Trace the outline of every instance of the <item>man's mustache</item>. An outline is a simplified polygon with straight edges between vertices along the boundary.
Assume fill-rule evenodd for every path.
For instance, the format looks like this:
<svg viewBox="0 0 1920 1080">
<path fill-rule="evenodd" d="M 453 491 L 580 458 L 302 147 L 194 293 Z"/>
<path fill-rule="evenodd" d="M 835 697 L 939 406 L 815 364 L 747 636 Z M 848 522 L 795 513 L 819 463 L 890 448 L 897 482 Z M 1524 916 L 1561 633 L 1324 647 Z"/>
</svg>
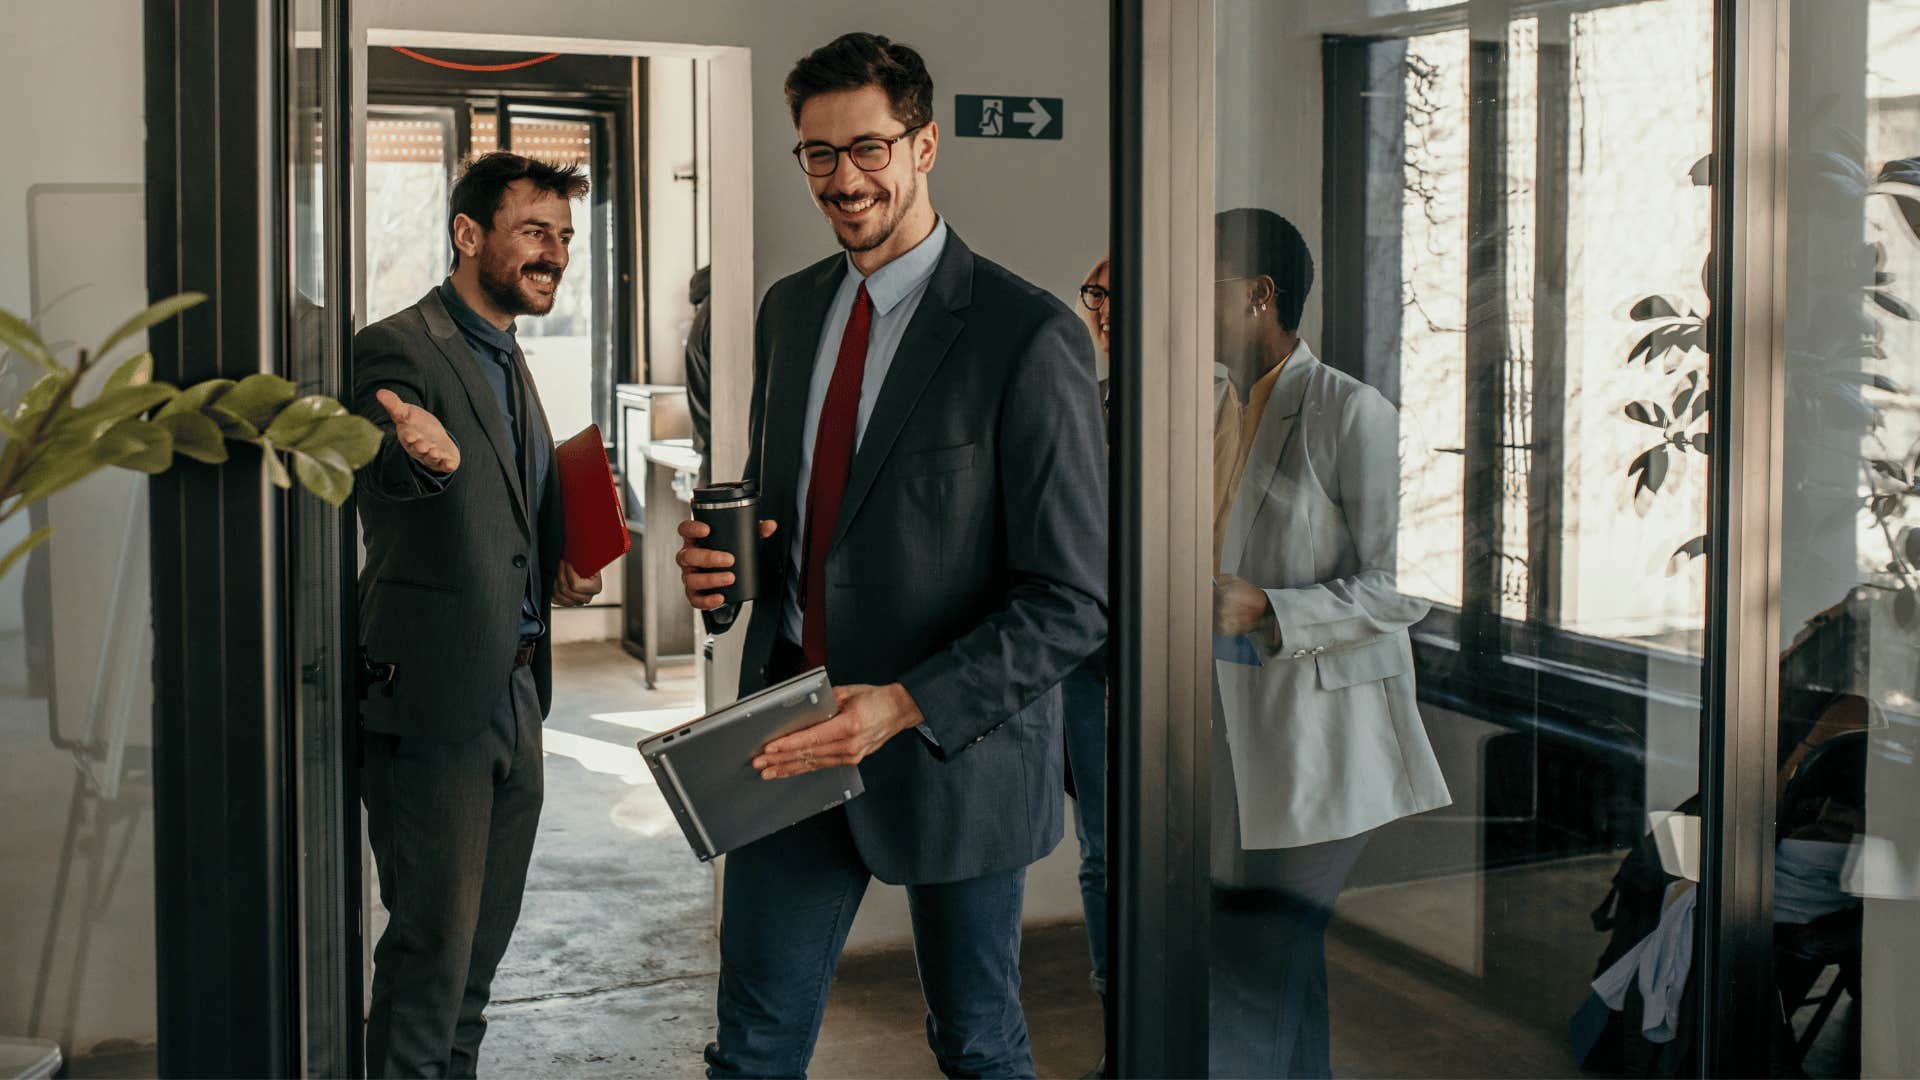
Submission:
<svg viewBox="0 0 1920 1080">
<path fill-rule="evenodd" d="M 546 273 L 552 275 L 557 284 L 565 272 L 563 268 L 550 263 L 542 262 L 523 266 L 522 274 Z"/>
</svg>

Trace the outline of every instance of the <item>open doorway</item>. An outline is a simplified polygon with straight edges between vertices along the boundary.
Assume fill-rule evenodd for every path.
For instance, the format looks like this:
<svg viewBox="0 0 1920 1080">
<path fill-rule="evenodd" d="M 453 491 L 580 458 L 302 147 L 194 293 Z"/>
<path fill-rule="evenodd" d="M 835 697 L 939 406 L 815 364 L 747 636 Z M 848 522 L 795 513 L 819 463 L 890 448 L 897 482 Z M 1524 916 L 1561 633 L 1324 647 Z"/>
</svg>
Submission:
<svg viewBox="0 0 1920 1080">
<path fill-rule="evenodd" d="M 720 481 L 741 477 L 746 455 L 755 303 L 770 284 L 840 250 L 808 197 L 780 87 L 792 59 L 847 29 L 882 31 L 923 50 L 941 85 L 935 116 L 957 132 L 956 94 L 1003 93 L 1047 100 L 1066 137 L 1019 141 L 949 136 L 935 183 L 940 209 L 969 245 L 1077 310 L 1080 286 L 1108 248 L 1107 4 L 1079 0 L 1036 20 L 1024 4 L 994 3 L 1000 15 L 1033 23 L 996 57 L 973 46 L 978 12 L 882 8 L 826 23 L 807 5 L 740 13 L 652 4 L 596 11 L 590 32 L 671 28 L 679 44 L 522 37 L 504 14 L 482 32 L 369 31 L 369 88 L 378 95 L 378 53 L 395 44 L 428 55 L 504 65 L 556 53 L 572 61 L 616 56 L 642 71 L 634 98 L 635 280 L 622 282 L 636 325 L 624 383 L 616 382 L 610 433 L 633 518 L 652 531 L 671 507 L 635 478 L 659 460 L 679 371 L 689 272 L 711 265 L 712 355 L 710 476 Z M 639 736 L 735 696 L 740 633 L 716 638 L 711 659 L 683 667 L 659 635 L 652 681 L 621 647 L 625 627 L 556 651 L 555 708 L 547 726 L 546 808 L 518 930 L 495 983 L 483 1068 L 577 1075 L 689 1075 L 701 1069 L 700 1050 L 713 1034 L 717 961 L 715 874 L 692 859 L 632 748 Z M 904 890 L 876 882 L 866 891 L 831 998 L 811 1070 L 818 1075 L 933 1075 Z M 1101 1057 L 1101 1003 L 1092 986 L 1071 810 L 1062 842 L 1027 875 L 1022 963 L 1024 1001 L 1040 1075 L 1081 1076 Z M 686 86 L 713 139 L 695 127 L 691 158 L 661 151 L 668 87 Z M 606 583 L 622 623 L 640 613 L 689 626 L 682 606 L 634 600 L 660 594 L 654 578 Z M 497 94 L 467 94 L 465 108 L 518 119 L 523 90 L 502 109 Z M 385 109 L 454 108 L 443 103 L 375 99 L 369 101 L 371 123 Z M 648 398 L 641 420 L 628 410 L 622 385 Z M 434 257 L 443 260 L 443 212 L 431 218 Z M 457 22 L 471 29 L 487 22 L 462 9 Z M 369 189 L 367 239 L 371 245 L 376 205 Z M 458 113 L 436 122 L 459 138 Z M 692 235 L 666 235 L 674 221 L 694 226 Z M 407 24 L 428 19 L 408 7 Z"/>
</svg>

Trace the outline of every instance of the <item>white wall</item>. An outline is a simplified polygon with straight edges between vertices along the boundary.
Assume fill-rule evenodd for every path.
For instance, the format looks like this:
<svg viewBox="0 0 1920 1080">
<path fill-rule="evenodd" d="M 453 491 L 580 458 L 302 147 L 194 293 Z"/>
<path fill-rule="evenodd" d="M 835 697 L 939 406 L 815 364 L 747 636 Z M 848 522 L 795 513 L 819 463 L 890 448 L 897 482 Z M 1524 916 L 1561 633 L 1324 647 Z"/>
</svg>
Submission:
<svg viewBox="0 0 1920 1080">
<path fill-rule="evenodd" d="M 892 36 L 921 50 L 936 81 L 936 120 L 951 125 L 955 93 L 1007 92 L 1065 98 L 1064 137 L 1061 141 L 995 141 L 946 137 L 931 186 L 933 201 L 972 248 L 1069 300 L 1091 263 L 1106 250 L 1108 109 L 1107 4 L 1094 0 L 877 3 L 873 0 L 702 0 L 587 0 L 532 9 L 516 0 L 357 0 L 356 13 L 370 28 L 548 36 L 745 47 L 752 49 L 753 130 L 714 130 L 714 141 L 749 138 L 754 146 L 756 291 L 834 251 L 830 230 L 806 197 L 805 179 L 789 153 L 795 139 L 780 88 L 795 59 L 843 32 L 860 29 Z"/>
</svg>

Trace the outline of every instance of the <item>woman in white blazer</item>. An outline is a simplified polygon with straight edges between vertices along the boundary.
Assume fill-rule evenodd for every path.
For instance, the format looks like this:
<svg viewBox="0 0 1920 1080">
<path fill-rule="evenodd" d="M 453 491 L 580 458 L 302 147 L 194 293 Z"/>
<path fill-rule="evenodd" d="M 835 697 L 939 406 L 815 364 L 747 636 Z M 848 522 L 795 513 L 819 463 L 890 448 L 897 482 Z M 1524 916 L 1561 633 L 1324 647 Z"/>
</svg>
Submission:
<svg viewBox="0 0 1920 1080">
<path fill-rule="evenodd" d="M 1228 210 L 1217 217 L 1216 344 L 1244 408 L 1225 410 L 1226 442 L 1239 448 L 1216 475 L 1215 656 L 1212 1071 L 1217 1076 L 1329 1076 L 1324 932 L 1336 899 L 1371 832 L 1390 821 L 1449 804 L 1450 798 L 1417 708 L 1409 627 L 1427 614 L 1428 602 L 1399 593 L 1395 583 L 1399 478 L 1397 413 L 1377 390 L 1317 360 L 1296 332 L 1313 276 L 1312 258 L 1298 230 L 1270 210 Z"/>
</svg>

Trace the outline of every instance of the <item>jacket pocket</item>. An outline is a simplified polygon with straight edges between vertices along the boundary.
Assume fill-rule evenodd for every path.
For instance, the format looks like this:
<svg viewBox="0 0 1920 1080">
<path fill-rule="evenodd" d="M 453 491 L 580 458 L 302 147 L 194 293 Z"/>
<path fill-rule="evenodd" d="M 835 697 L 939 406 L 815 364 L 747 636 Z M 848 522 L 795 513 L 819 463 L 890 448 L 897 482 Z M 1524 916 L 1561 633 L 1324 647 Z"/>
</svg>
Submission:
<svg viewBox="0 0 1920 1080">
<path fill-rule="evenodd" d="M 1394 634 L 1357 647 L 1322 654 L 1316 658 L 1319 685 L 1322 690 L 1335 690 L 1412 673 L 1413 665 L 1408 641 L 1403 634 Z"/>
<path fill-rule="evenodd" d="M 967 444 L 907 454 L 897 459 L 892 470 L 893 477 L 900 478 L 927 475 L 956 471 L 971 467 L 974 458 L 975 444 Z"/>
<path fill-rule="evenodd" d="M 450 584 L 416 579 L 382 577 L 375 580 L 376 587 L 393 587 L 431 591 L 452 594 L 457 594 L 464 591 L 458 587 Z"/>
</svg>

